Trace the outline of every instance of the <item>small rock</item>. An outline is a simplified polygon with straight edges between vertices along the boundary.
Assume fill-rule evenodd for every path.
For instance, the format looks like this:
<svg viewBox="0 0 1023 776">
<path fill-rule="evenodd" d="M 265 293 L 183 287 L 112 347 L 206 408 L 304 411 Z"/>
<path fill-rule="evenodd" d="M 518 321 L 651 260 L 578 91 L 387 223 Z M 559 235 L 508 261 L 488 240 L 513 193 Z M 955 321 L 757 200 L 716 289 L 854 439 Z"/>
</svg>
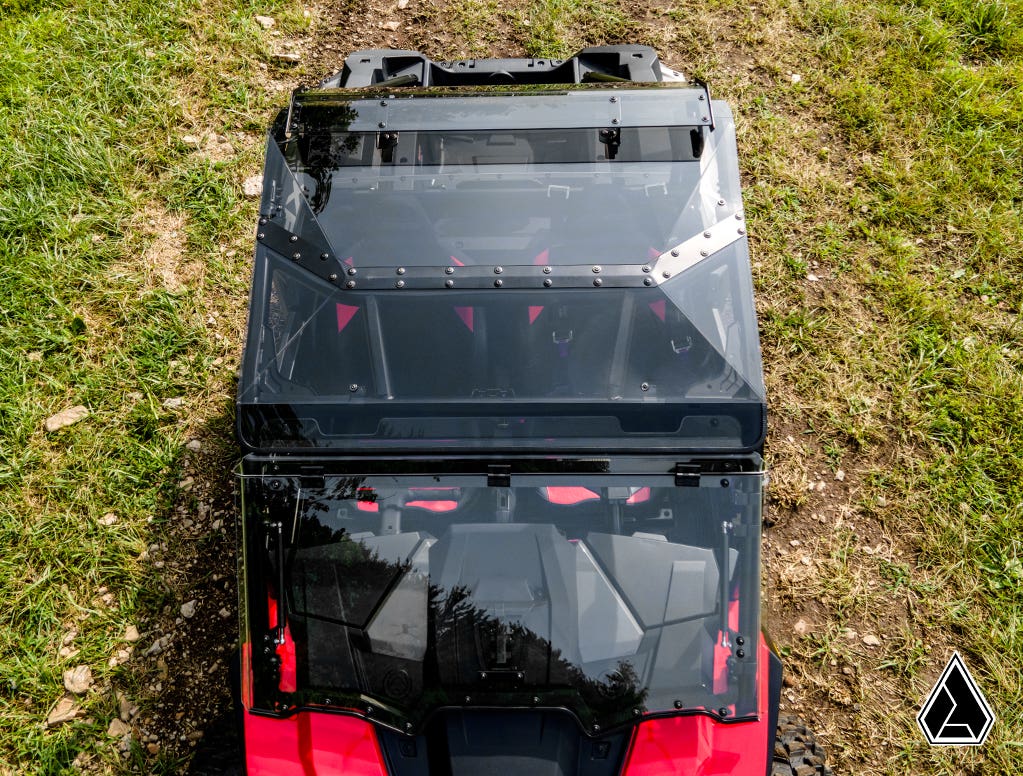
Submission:
<svg viewBox="0 0 1023 776">
<path fill-rule="evenodd" d="M 256 175 L 245 179 L 242 184 L 243 195 L 248 198 L 257 198 L 261 196 L 262 192 L 262 176 Z"/>
<path fill-rule="evenodd" d="M 409 4 L 409 0 L 398 0 L 397 7 L 400 10 L 404 10 Z"/>
<path fill-rule="evenodd" d="M 63 659 L 71 659 L 79 654 L 80 650 L 76 648 L 69 646 L 62 646 L 59 651 L 59 656 Z"/>
<path fill-rule="evenodd" d="M 293 52 L 283 52 L 274 54 L 274 57 L 277 61 L 289 64 L 295 64 L 301 62 L 301 55 Z"/>
<path fill-rule="evenodd" d="M 270 29 L 274 27 L 276 22 L 274 18 L 269 16 L 259 15 L 255 15 L 254 18 L 257 23 L 264 29 Z"/>
<path fill-rule="evenodd" d="M 63 673 L 63 682 L 66 689 L 70 692 L 79 695 L 88 691 L 93 683 L 91 669 L 88 665 L 80 665 L 76 667 L 68 670 Z"/>
<path fill-rule="evenodd" d="M 70 645 L 78 635 L 78 629 L 73 628 L 65 634 L 62 639 L 62 645 L 65 646 Z"/>
<path fill-rule="evenodd" d="M 879 638 L 875 635 L 871 634 L 866 634 L 862 639 L 863 643 L 868 646 L 873 647 L 880 646 L 881 642 Z"/>
<path fill-rule="evenodd" d="M 81 711 L 72 697 L 64 696 L 58 703 L 46 720 L 46 726 L 51 727 L 73 720 Z"/>
<path fill-rule="evenodd" d="M 126 628 L 124 640 L 130 643 L 137 642 L 140 638 L 140 634 L 137 628 L 134 624 L 129 624 Z"/>
<path fill-rule="evenodd" d="M 190 134 L 185 134 L 187 135 L 182 136 L 181 141 L 186 145 L 197 148 L 202 145 L 202 138 L 198 136 Z"/>
<path fill-rule="evenodd" d="M 158 754 L 160 750 L 159 744 L 150 742 L 152 743 L 147 744 L 147 750 L 149 754 L 154 755 Z"/>
<path fill-rule="evenodd" d="M 391 20 L 385 22 L 381 25 L 383 29 L 391 31 L 395 31 L 399 28 L 400 24 L 398 21 Z"/>
<path fill-rule="evenodd" d="M 801 541 L 797 539 L 792 539 L 794 540 L 790 540 L 789 544 L 793 547 L 797 547 L 801 546 Z"/>
<path fill-rule="evenodd" d="M 218 613 L 220 617 L 226 619 L 230 617 L 230 612 L 226 607 L 221 609 Z"/>
<path fill-rule="evenodd" d="M 165 680 L 167 678 L 169 671 L 166 661 L 161 657 L 156 662 L 157 675 L 161 681 Z"/>
<path fill-rule="evenodd" d="M 31 362 L 41 362 L 43 355 L 40 351 L 32 351 L 26 354 L 27 360 Z"/>
<path fill-rule="evenodd" d="M 194 452 L 198 452 L 202 446 L 200 441 L 196 439 L 192 439 L 186 444 L 186 448 L 190 451 Z"/>
<path fill-rule="evenodd" d="M 111 526 L 117 523 L 118 519 L 115 513 L 109 512 L 97 520 L 98 524 L 105 526 Z"/>
<path fill-rule="evenodd" d="M 849 666 L 843 666 L 842 671 L 844 675 L 850 676 L 854 674 L 854 670 Z"/>
<path fill-rule="evenodd" d="M 223 521 L 220 519 L 216 519 L 211 524 L 211 529 L 217 531 L 221 529 L 223 525 Z"/>
<path fill-rule="evenodd" d="M 197 601 L 194 599 L 183 604 L 180 608 L 181 616 L 187 619 L 193 617 L 196 611 Z"/>
<path fill-rule="evenodd" d="M 838 469 L 835 473 L 835 480 L 840 481 L 844 481 L 846 475 L 843 469 Z"/>
<path fill-rule="evenodd" d="M 805 636 L 809 632 L 810 628 L 810 624 L 804 619 L 800 618 L 793 627 L 794 632 L 799 636 Z"/>
<path fill-rule="evenodd" d="M 843 635 L 846 639 L 851 641 L 858 637 L 858 632 L 853 629 L 849 628 L 845 628 L 843 631 Z"/>
<path fill-rule="evenodd" d="M 50 433 L 71 425 L 78 422 L 88 416 L 89 412 L 87 408 L 81 405 L 76 406 L 66 409 L 47 418 L 44 424 L 45 431 Z"/>
<path fill-rule="evenodd" d="M 107 735 L 112 738 L 120 738 L 130 732 L 130 727 L 126 722 L 119 718 L 113 718 L 110 723 L 107 730 Z"/>
<path fill-rule="evenodd" d="M 795 73 L 790 74 L 790 79 L 791 83 L 796 84 L 800 83 L 802 79 L 801 74 Z"/>
<path fill-rule="evenodd" d="M 150 657 L 158 655 L 170 644 L 172 638 L 170 634 L 168 634 L 156 639 L 150 647 L 143 653 L 145 657 Z"/>
<path fill-rule="evenodd" d="M 180 408 L 184 403 L 183 398 L 179 397 L 166 398 L 162 403 L 162 406 L 166 409 L 173 409 Z"/>
</svg>

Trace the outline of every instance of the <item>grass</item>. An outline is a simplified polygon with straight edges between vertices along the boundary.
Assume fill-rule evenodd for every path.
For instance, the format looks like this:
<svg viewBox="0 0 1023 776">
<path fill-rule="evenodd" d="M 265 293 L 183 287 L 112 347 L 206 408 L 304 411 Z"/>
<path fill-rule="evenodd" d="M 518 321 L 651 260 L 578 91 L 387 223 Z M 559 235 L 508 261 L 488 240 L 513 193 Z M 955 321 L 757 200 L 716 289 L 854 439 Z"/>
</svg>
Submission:
<svg viewBox="0 0 1023 776">
<path fill-rule="evenodd" d="M 791 693 L 821 731 L 841 770 L 865 774 L 1014 773 L 1023 740 L 1023 384 L 1021 175 L 1023 164 L 1023 7 L 1013 2 L 767 0 L 754 6 L 727 0 L 666 7 L 577 0 L 541 0 L 501 5 L 480 0 L 417 8 L 422 49 L 435 56 L 526 55 L 563 58 L 587 43 L 642 42 L 656 44 L 666 62 L 707 78 L 736 108 L 774 431 L 770 440 L 777 537 L 803 540 L 785 556 L 768 553 L 767 596 L 778 618 L 812 613 L 818 628 L 802 640 L 778 632 L 795 684 Z M 186 440 L 203 432 L 229 456 L 230 379 L 238 354 L 252 207 L 240 199 L 238 182 L 258 164 L 260 137 L 275 102 L 270 42 L 251 16 L 274 12 L 284 30 L 310 31 L 297 3 L 236 1 L 0 2 L 0 330 L 0 773 L 63 773 L 76 761 L 98 771 L 176 772 L 178 760 L 138 749 L 121 762 L 106 736 L 116 689 L 144 696 L 153 677 L 134 660 L 110 667 L 129 622 L 143 630 L 178 602 L 179 588 L 150 563 L 148 548 L 174 534 Z M 929 749 L 912 719 L 953 648 L 962 653 L 998 716 L 990 741 L 980 750 Z M 60 673 L 77 664 L 91 665 L 96 682 L 75 722 L 47 729 L 42 722 L 64 693 Z M 90 417 L 56 433 L 41 430 L 48 415 L 81 403 Z M 882 635 L 880 647 L 865 647 L 852 631 Z M 227 138 L 229 153 L 206 152 L 215 135 Z M 73 631 L 74 658 L 60 657 L 63 639 Z"/>
</svg>

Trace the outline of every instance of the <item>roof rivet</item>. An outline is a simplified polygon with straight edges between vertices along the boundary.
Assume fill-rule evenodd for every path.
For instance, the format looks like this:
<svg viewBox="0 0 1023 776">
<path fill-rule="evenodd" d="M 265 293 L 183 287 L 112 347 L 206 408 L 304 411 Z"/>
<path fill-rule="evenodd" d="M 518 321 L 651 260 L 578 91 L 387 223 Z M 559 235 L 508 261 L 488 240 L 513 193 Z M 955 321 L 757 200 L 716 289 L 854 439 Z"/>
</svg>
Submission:
<svg viewBox="0 0 1023 776">
<path fill-rule="evenodd" d="M 650 265 L 645 265 L 641 268 L 644 273 L 648 273 L 651 272 L 651 268 L 652 269 Z"/>
<path fill-rule="evenodd" d="M 495 287 L 499 288 L 503 286 L 503 280 L 501 279 L 495 279 L 494 284 Z"/>
<path fill-rule="evenodd" d="M 610 98 L 610 102 L 612 103 L 616 103 L 618 100 L 617 96 L 611 96 Z"/>
<path fill-rule="evenodd" d="M 699 101 L 704 101 L 705 99 L 705 95 L 700 94 L 698 98 Z"/>
<path fill-rule="evenodd" d="M 653 280 L 649 277 L 645 277 L 647 278 L 644 278 L 644 284 L 645 286 L 649 286 L 653 284 Z"/>
<path fill-rule="evenodd" d="M 703 234 L 704 238 L 705 238 L 709 239 L 712 236 L 710 231 L 705 231 Z"/>
<path fill-rule="evenodd" d="M 405 281 L 401 280 L 396 281 L 396 288 L 401 289 L 405 287 Z"/>
<path fill-rule="evenodd" d="M 593 732 L 595 732 L 595 733 L 600 731 L 600 726 L 596 724 L 595 723 L 592 727 Z"/>
<path fill-rule="evenodd" d="M 453 274 L 455 270 L 454 271 L 454 267 L 449 266 L 445 268 L 445 273 L 449 275 Z"/>
<path fill-rule="evenodd" d="M 640 385 L 641 391 L 645 392 L 649 390 L 650 386 L 648 382 L 644 382 Z"/>
<path fill-rule="evenodd" d="M 708 122 L 709 120 L 710 119 L 706 116 L 703 116 L 701 120 L 703 121 L 701 122 Z"/>
<path fill-rule="evenodd" d="M 675 709 L 679 709 L 683 708 L 683 704 L 681 700 L 675 700 L 673 704 Z"/>
<path fill-rule="evenodd" d="M 259 223 L 260 225 L 264 225 L 269 222 L 268 221 L 267 217 L 264 216 L 259 218 Z"/>
<path fill-rule="evenodd" d="M 301 258 L 301 253 L 295 252 L 292 256 L 293 260 L 298 262 Z"/>
<path fill-rule="evenodd" d="M 709 255 L 709 252 L 705 250 L 701 250 L 700 252 L 700 256 L 705 258 L 706 257 Z"/>
<path fill-rule="evenodd" d="M 679 255 L 679 250 L 677 249 L 672 249 L 670 253 L 672 257 L 678 257 Z"/>
<path fill-rule="evenodd" d="M 387 106 L 387 102 L 385 100 L 381 100 L 378 104 L 382 107 L 386 107 Z"/>
<path fill-rule="evenodd" d="M 355 281 L 347 281 L 346 286 L 347 289 L 353 289 L 357 286 L 356 285 Z"/>
<path fill-rule="evenodd" d="M 598 265 L 594 265 L 591 269 L 592 273 L 598 274 L 600 273 L 602 268 Z"/>
<path fill-rule="evenodd" d="M 636 716 L 640 716 L 641 712 L 642 711 L 638 708 L 634 708 L 633 711 L 633 715 Z"/>
<path fill-rule="evenodd" d="M 327 253 L 321 253 L 320 256 L 321 261 L 325 261 L 329 258 L 329 254 Z"/>
<path fill-rule="evenodd" d="M 717 203 L 720 206 L 724 206 L 726 203 L 727 202 L 723 199 L 719 199 Z"/>
<path fill-rule="evenodd" d="M 503 267 L 497 265 L 494 269 L 494 273 L 497 274 L 502 274 L 503 272 Z"/>
<path fill-rule="evenodd" d="M 357 392 L 359 387 L 357 383 L 353 383 L 349 385 L 349 391 L 352 392 Z"/>
<path fill-rule="evenodd" d="M 465 696 L 464 699 L 464 701 L 466 704 L 471 703 L 471 696 Z"/>
<path fill-rule="evenodd" d="M 736 219 L 741 221 L 742 219 L 743 221 L 743 214 L 741 213 L 736 213 L 735 216 Z"/>
<path fill-rule="evenodd" d="M 257 234 L 257 240 L 262 240 L 265 238 L 265 234 L 261 232 Z"/>
<path fill-rule="evenodd" d="M 552 269 L 549 265 L 545 265 L 543 268 L 543 273 L 546 274 L 551 274 L 552 270 Z"/>
<path fill-rule="evenodd" d="M 603 282 L 601 278 L 595 278 L 593 281 L 593 285 L 598 287 L 602 285 L 602 281 Z"/>
<path fill-rule="evenodd" d="M 336 282 L 339 276 L 335 273 L 331 273 L 328 277 L 328 279 L 332 282 Z"/>
<path fill-rule="evenodd" d="M 351 267 L 347 269 L 347 273 L 349 276 L 353 276 L 357 274 L 357 269 L 353 267 Z"/>
<path fill-rule="evenodd" d="M 617 118 L 612 118 L 611 121 L 612 124 L 617 124 L 619 123 L 619 119 Z"/>
<path fill-rule="evenodd" d="M 745 233 L 745 229 L 741 228 L 740 227 L 737 231 L 738 234 L 740 235 L 744 235 Z"/>
<path fill-rule="evenodd" d="M 543 282 L 543 285 L 548 288 L 552 286 L 553 282 L 550 278 L 546 278 Z"/>
<path fill-rule="evenodd" d="M 447 279 L 445 282 L 445 287 L 450 288 L 454 287 L 454 281 L 451 279 Z"/>
<path fill-rule="evenodd" d="M 662 274 L 665 279 L 666 277 L 666 279 L 671 277 L 671 273 L 668 271 L 664 271 Z"/>
<path fill-rule="evenodd" d="M 398 275 L 404 275 L 406 271 L 404 267 L 398 267 L 396 271 L 397 276 Z"/>
<path fill-rule="evenodd" d="M 298 236 L 296 235 L 291 235 L 289 239 L 291 243 L 296 243 L 298 240 Z"/>
<path fill-rule="evenodd" d="M 386 127 L 386 123 L 382 121 L 378 123 L 378 127 L 382 129 Z"/>
</svg>

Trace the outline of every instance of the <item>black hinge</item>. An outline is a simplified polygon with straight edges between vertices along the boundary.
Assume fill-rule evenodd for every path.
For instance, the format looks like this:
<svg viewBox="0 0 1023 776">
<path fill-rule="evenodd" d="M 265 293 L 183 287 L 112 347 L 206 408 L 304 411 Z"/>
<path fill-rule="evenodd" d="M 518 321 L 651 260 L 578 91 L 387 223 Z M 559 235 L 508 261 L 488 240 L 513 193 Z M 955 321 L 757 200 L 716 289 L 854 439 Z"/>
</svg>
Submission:
<svg viewBox="0 0 1023 776">
<path fill-rule="evenodd" d="M 678 463 L 675 468 L 675 485 L 681 487 L 698 487 L 700 480 L 700 465 L 691 463 Z"/>
<path fill-rule="evenodd" d="M 487 475 L 487 483 L 488 487 L 510 487 L 511 483 L 511 467 L 508 465 L 495 465 L 493 464 L 488 466 Z"/>
</svg>

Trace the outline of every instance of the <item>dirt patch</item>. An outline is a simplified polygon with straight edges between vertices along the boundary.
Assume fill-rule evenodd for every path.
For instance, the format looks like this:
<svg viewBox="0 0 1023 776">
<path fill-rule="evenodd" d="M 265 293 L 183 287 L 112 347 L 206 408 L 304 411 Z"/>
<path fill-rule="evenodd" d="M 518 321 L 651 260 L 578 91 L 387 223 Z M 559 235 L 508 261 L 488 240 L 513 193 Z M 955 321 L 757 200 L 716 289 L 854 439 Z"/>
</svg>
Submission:
<svg viewBox="0 0 1023 776">
<path fill-rule="evenodd" d="M 203 264 L 186 256 L 187 220 L 184 215 L 161 209 L 148 211 L 143 222 L 132 226 L 131 233 L 140 235 L 143 245 L 140 261 L 134 261 L 130 268 L 125 268 L 121 271 L 141 274 L 142 287 L 146 289 L 161 289 L 174 293 L 182 292 L 187 286 L 201 283 L 203 275 Z"/>
</svg>

